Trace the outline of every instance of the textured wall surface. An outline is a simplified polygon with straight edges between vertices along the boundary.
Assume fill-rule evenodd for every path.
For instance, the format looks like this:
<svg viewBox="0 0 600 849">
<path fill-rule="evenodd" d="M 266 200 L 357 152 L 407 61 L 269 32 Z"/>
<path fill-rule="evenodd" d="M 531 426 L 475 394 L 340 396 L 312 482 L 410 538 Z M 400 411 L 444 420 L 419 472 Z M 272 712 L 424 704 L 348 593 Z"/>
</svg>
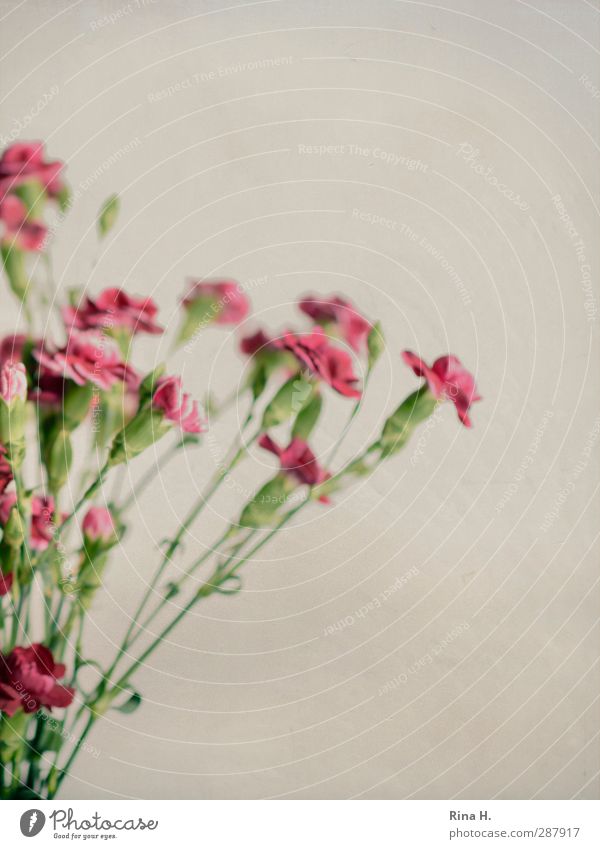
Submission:
<svg viewBox="0 0 600 849">
<path fill-rule="evenodd" d="M 177 321 L 175 305 L 187 276 L 227 275 L 249 284 L 257 320 L 275 329 L 290 322 L 295 299 L 306 290 L 346 292 L 369 316 L 382 319 L 389 347 L 339 457 L 350 457 L 417 382 L 400 360 L 402 348 L 418 349 L 428 359 L 451 350 L 476 372 L 483 400 L 473 411 L 474 429 L 463 430 L 449 404 L 410 447 L 329 508 L 314 506 L 245 568 L 243 591 L 235 597 L 213 596 L 181 625 L 135 677 L 144 705 L 131 717 L 112 712 L 95 729 L 64 791 L 65 797 L 508 798 L 598 797 L 598 445 L 600 433 L 598 362 L 598 133 L 600 7 L 592 0 L 451 0 L 438 4 L 404 0 L 331 0 L 40 2 L 1 3 L 2 142 L 41 137 L 53 157 L 65 158 L 76 204 L 55 239 L 55 272 L 60 287 L 121 285 L 157 299 L 167 326 Z M 188 452 L 132 508 L 135 528 L 118 550 L 87 632 L 88 653 L 109 659 L 157 559 L 157 548 L 207 481 L 237 428 L 236 412 L 215 424 L 205 448 Z M 224 396 L 243 374 L 234 332 L 211 330 L 171 361 L 194 393 Z M 213 539 L 271 457 L 257 452 L 194 527 L 176 569 Z M 114 190 L 122 195 L 120 227 L 98 250 L 93 223 L 100 202 Z M 326 453 L 346 419 L 348 402 L 331 395 L 316 447 Z M 136 359 L 147 367 L 166 355 L 166 343 L 141 340 Z M 3 292 L 0 330 L 11 328 L 17 311 Z M 153 454 L 130 467 L 134 479 L 153 461 Z"/>
</svg>

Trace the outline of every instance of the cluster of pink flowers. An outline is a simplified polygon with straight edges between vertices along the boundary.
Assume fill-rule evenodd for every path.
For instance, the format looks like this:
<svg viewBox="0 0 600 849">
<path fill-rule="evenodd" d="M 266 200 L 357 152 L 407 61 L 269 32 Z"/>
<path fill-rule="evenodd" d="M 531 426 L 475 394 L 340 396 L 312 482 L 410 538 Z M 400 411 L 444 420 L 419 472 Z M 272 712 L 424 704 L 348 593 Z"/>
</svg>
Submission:
<svg viewBox="0 0 600 849">
<path fill-rule="evenodd" d="M 154 298 L 132 295 L 113 285 L 94 295 L 84 294 L 61 309 L 60 339 L 53 344 L 29 334 L 13 334 L 0 340 L 0 595 L 2 604 L 15 610 L 31 588 L 31 568 L 43 572 L 45 592 L 60 570 L 57 554 L 59 540 L 87 504 L 76 549 L 68 553 L 77 566 L 76 591 L 82 616 L 98 586 L 108 551 L 122 538 L 124 505 L 111 502 L 106 506 L 91 504 L 112 468 L 133 459 L 172 429 L 189 436 L 179 442 L 186 446 L 207 428 L 197 401 L 184 389 L 180 376 L 164 374 L 162 365 L 144 376 L 129 362 L 139 334 L 159 335 L 164 332 Z M 260 490 L 267 505 L 251 499 L 228 533 L 244 528 L 263 529 L 292 517 L 272 514 L 291 490 L 305 486 L 306 503 L 317 498 L 326 504 L 342 477 L 365 473 L 356 469 L 364 459 L 375 460 L 368 470 L 403 446 L 415 427 L 442 401 L 453 402 L 462 425 L 471 427 L 470 409 L 479 398 L 474 378 L 454 355 L 440 356 L 431 366 L 411 351 L 402 352 L 403 361 L 424 381 L 387 420 L 379 437 L 341 471 L 329 472 L 333 459 L 321 463 L 309 442 L 329 390 L 352 400 L 350 419 L 357 413 L 371 370 L 382 350 L 379 329 L 345 297 L 308 294 L 297 303 L 305 327 L 272 334 L 264 329 L 240 330 L 240 351 L 250 359 L 246 389 L 251 388 L 253 400 L 247 423 L 263 415 L 255 436 L 260 447 L 278 458 L 278 471 Z M 46 160 L 42 143 L 15 144 L 0 156 L 0 238 L 4 268 L 15 296 L 26 302 L 30 279 L 10 276 L 15 267 L 5 260 L 14 251 L 20 263 L 26 265 L 22 252 L 45 250 L 47 231 L 41 213 L 48 200 L 64 206 L 67 190 L 62 180 L 62 162 Z M 13 629 L 11 641 L 0 654 L 0 712 L 9 715 L 68 707 L 74 699 L 74 688 L 61 683 L 66 667 L 54 659 L 63 659 L 72 618 L 63 612 L 65 597 L 59 593 L 56 631 L 48 624 L 44 642 L 21 647 L 20 627 Z M 174 345 L 182 345 L 207 326 L 239 328 L 251 312 L 245 289 L 232 279 L 193 280 L 181 299 L 182 326 Z M 72 432 L 95 415 L 106 415 L 104 429 L 94 430 L 94 448 L 104 456 L 101 471 L 69 514 L 62 513 L 62 492 L 69 478 L 73 453 Z M 28 488 L 26 430 L 37 412 L 35 449 L 45 473 L 38 485 Z M 270 432 L 289 425 L 289 436 L 275 440 Z M 291 398 L 297 386 L 307 390 L 305 400 Z M 412 424 L 408 420 L 416 404 L 421 404 Z M 234 450 L 229 471 L 242 455 Z M 174 539 L 175 549 L 188 522 Z"/>
<path fill-rule="evenodd" d="M 32 188 L 34 199 L 45 198 L 52 200 L 58 199 L 64 188 L 61 178 L 63 163 L 45 160 L 44 147 L 40 141 L 30 143 L 18 143 L 6 149 L 0 158 L 0 221 L 3 226 L 2 243 L 26 251 L 39 251 L 43 249 L 47 233 L 47 229 L 42 220 L 33 219 L 27 205 L 18 192 L 27 185 Z"/>
</svg>

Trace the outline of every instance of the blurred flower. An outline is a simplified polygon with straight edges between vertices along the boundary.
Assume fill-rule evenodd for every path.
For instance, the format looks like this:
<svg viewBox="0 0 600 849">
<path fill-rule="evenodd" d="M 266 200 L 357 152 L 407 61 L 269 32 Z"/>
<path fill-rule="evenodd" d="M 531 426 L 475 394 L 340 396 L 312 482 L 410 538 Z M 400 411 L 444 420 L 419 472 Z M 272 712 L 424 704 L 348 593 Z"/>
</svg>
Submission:
<svg viewBox="0 0 600 849">
<path fill-rule="evenodd" d="M 240 351 L 247 356 L 252 356 L 263 351 L 274 350 L 276 346 L 274 345 L 273 340 L 269 338 L 263 330 L 259 329 L 253 334 L 242 338 L 240 342 Z"/>
<path fill-rule="evenodd" d="M 44 159 L 44 145 L 40 142 L 29 142 L 27 143 L 16 143 L 5 149 L 0 159 L 0 198 L 4 197 L 7 193 L 24 183 L 33 180 L 38 181 L 52 198 L 61 192 L 63 185 L 59 177 L 64 164 L 59 161 L 48 161 Z"/>
<path fill-rule="evenodd" d="M 482 399 L 477 392 L 474 377 L 461 363 L 457 357 L 450 355 L 439 357 L 430 368 L 420 357 L 409 351 L 403 351 L 402 356 L 404 361 L 419 376 L 425 378 L 430 391 L 435 398 L 449 400 L 454 403 L 460 420 L 466 427 L 471 427 L 471 421 L 468 414 L 471 404 Z"/>
<path fill-rule="evenodd" d="M 275 443 L 268 434 L 263 434 L 259 440 L 259 445 L 266 450 L 274 454 L 279 458 L 282 470 L 301 484 L 305 484 L 312 487 L 321 484 L 331 476 L 319 464 L 314 454 L 305 441 L 297 437 L 292 440 L 286 448 L 282 448 Z"/>
<path fill-rule="evenodd" d="M 42 551 L 46 549 L 53 536 L 54 516 L 54 499 L 50 497 L 34 495 L 31 504 L 31 530 L 30 547 L 36 551 Z M 17 502 L 17 496 L 14 491 L 3 493 L 0 497 L 0 525 L 5 526 L 9 519 L 12 509 Z"/>
<path fill-rule="evenodd" d="M 316 296 L 307 296 L 299 302 L 299 309 L 319 324 L 327 327 L 332 325 L 337 328 L 341 337 L 358 353 L 364 345 L 372 326 L 354 307 L 350 302 L 339 297 L 320 298 Z"/>
<path fill-rule="evenodd" d="M 8 594 L 9 593 L 13 583 L 13 576 L 12 572 L 3 575 L 0 571 L 0 597 Z"/>
<path fill-rule="evenodd" d="M 68 306 L 63 309 L 63 317 L 67 326 L 83 330 L 102 328 L 108 330 L 113 327 L 118 328 L 125 328 L 133 334 L 140 333 L 160 334 L 164 329 L 154 322 L 159 309 L 152 298 L 139 298 L 129 295 L 121 289 L 113 287 L 104 290 L 95 298 L 87 297 L 80 307 Z"/>
<path fill-rule="evenodd" d="M 53 352 L 43 348 L 35 349 L 34 356 L 43 368 L 41 374 L 47 373 L 69 379 L 82 386 L 88 381 L 102 389 L 108 389 L 118 381 L 127 382 L 134 379 L 134 370 L 123 362 L 119 348 L 116 341 L 97 330 L 80 331 L 72 330 L 66 345 L 62 348 Z"/>
<path fill-rule="evenodd" d="M 17 401 L 25 402 L 27 399 L 27 377 L 25 368 L 22 363 L 8 362 L 2 366 L 0 373 L 0 397 L 6 405 L 11 406 Z"/>
<path fill-rule="evenodd" d="M 360 398 L 362 393 L 354 385 L 358 380 L 353 371 L 352 357 L 346 352 L 332 345 L 322 328 L 317 327 L 309 334 L 300 335 L 289 331 L 283 334 L 281 339 L 275 341 L 276 346 L 292 352 L 300 363 L 324 381 L 340 394 L 347 397 Z"/>
<path fill-rule="evenodd" d="M 224 280 L 226 281 L 192 281 L 190 290 L 183 300 L 183 306 L 188 311 L 193 310 L 199 303 L 205 310 L 206 320 L 225 325 L 235 325 L 240 323 L 247 315 L 249 311 L 249 301 L 236 282 Z"/>
<path fill-rule="evenodd" d="M 192 398 L 189 394 L 182 391 L 181 378 L 172 376 L 162 378 L 158 381 L 152 399 L 152 405 L 153 409 L 162 411 L 166 419 L 177 424 L 184 433 L 194 433 L 198 434 L 203 432 L 202 423 L 199 416 L 198 401 L 190 403 Z"/>
<path fill-rule="evenodd" d="M 92 506 L 87 512 L 82 523 L 82 530 L 86 538 L 92 542 L 100 541 L 106 543 L 110 542 L 115 537 L 116 531 L 111 511 L 104 507 L 97 507 Z"/>
<path fill-rule="evenodd" d="M 23 350 L 27 337 L 23 334 L 14 334 L 4 337 L 0 342 L 0 368 L 7 362 L 20 362 L 23 358 Z"/>
<path fill-rule="evenodd" d="M 11 465 L 5 460 L 6 450 L 4 446 L 0 445 L 0 496 L 11 482 L 13 478 Z"/>
<path fill-rule="evenodd" d="M 0 710 L 12 717 L 21 707 L 25 713 L 32 713 L 43 707 L 49 710 L 53 707 L 67 708 L 73 700 L 74 694 L 73 688 L 64 686 L 57 681 L 65 675 L 65 665 L 55 663 L 51 650 L 40 644 L 34 644 L 28 647 L 16 647 L 7 655 L 0 655 Z"/>
<path fill-rule="evenodd" d="M 42 223 L 29 220 L 27 216 L 27 207 L 16 195 L 7 195 L 0 203 L 0 220 L 3 224 L 2 243 L 8 245 L 13 246 L 25 251 L 39 251 L 43 249 L 48 230 Z"/>
</svg>

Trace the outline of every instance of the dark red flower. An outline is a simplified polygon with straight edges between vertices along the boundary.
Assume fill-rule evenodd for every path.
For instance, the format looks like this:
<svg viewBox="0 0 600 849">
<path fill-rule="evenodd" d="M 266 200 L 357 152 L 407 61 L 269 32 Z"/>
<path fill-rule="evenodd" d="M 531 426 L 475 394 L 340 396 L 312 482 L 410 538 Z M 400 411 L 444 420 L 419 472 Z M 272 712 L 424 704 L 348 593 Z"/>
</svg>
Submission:
<svg viewBox="0 0 600 849">
<path fill-rule="evenodd" d="M 124 363 L 116 341 L 97 330 L 80 331 L 72 330 L 64 347 L 53 352 L 45 348 L 39 348 L 34 351 L 34 356 L 42 367 L 41 375 L 49 374 L 72 380 L 79 385 L 90 382 L 102 389 L 108 389 L 118 381 L 128 382 L 134 378 L 134 370 Z"/>
<path fill-rule="evenodd" d="M 362 393 L 355 385 L 358 380 L 353 370 L 353 364 L 351 356 L 345 351 L 332 345 L 322 328 L 317 327 L 309 334 L 300 335 L 289 331 L 275 342 L 276 346 L 292 352 L 300 363 L 331 386 L 336 391 L 346 397 L 360 398 Z"/>
<path fill-rule="evenodd" d="M 67 326 L 83 330 L 102 328 L 108 330 L 113 327 L 118 328 L 125 328 L 133 334 L 140 333 L 160 334 L 164 330 L 155 321 L 158 311 L 158 307 L 152 298 L 140 298 L 129 295 L 121 289 L 114 287 L 103 290 L 97 298 L 86 297 L 85 301 L 78 307 L 70 306 L 65 307 L 62 315 Z"/>
<path fill-rule="evenodd" d="M 12 468 L 5 458 L 6 450 L 4 446 L 0 445 L 0 496 L 13 479 Z"/>
<path fill-rule="evenodd" d="M 2 240 L 3 244 L 15 247 L 25 251 L 39 251 L 43 249 L 48 230 L 43 223 L 29 220 L 27 216 L 27 209 L 24 203 L 15 195 L 7 195 L 0 203 L 0 220 L 3 226 Z"/>
<path fill-rule="evenodd" d="M 64 164 L 59 161 L 45 161 L 43 142 L 30 142 L 28 143 L 16 143 L 5 149 L 0 159 L 0 198 L 4 197 L 9 191 L 28 181 L 35 180 L 39 182 L 51 197 L 58 195 L 64 186 L 59 177 Z"/>
<path fill-rule="evenodd" d="M 366 348 L 366 340 L 372 327 L 371 323 L 360 314 L 349 301 L 336 296 L 332 296 L 328 298 L 320 298 L 316 296 L 307 296 L 299 302 L 299 309 L 319 324 L 326 326 L 334 325 L 339 331 L 339 335 L 352 347 L 354 351 L 359 352 L 364 344 Z"/>
<path fill-rule="evenodd" d="M 5 595 L 9 593 L 13 583 L 13 576 L 12 572 L 5 574 L 0 573 L 0 597 Z"/>
<path fill-rule="evenodd" d="M 426 378 L 429 389 L 435 398 L 449 400 L 453 402 L 456 408 L 459 419 L 467 427 L 472 427 L 468 412 L 471 404 L 482 399 L 477 392 L 474 377 L 461 363 L 457 357 L 450 355 L 439 357 L 430 368 L 420 357 L 409 351 L 404 351 L 402 355 L 405 363 L 410 366 L 417 375 Z"/>
<path fill-rule="evenodd" d="M 74 689 L 63 685 L 57 681 L 65 675 L 65 665 L 55 663 L 51 650 L 40 644 L 34 644 L 28 647 L 16 647 L 7 655 L 0 655 L 0 710 L 12 717 L 21 708 L 26 713 L 32 713 L 43 707 L 50 710 L 54 707 L 65 708 L 72 703 L 74 696 Z"/>
<path fill-rule="evenodd" d="M 240 344 L 240 351 L 244 354 L 251 356 L 264 351 L 273 350 L 275 346 L 272 339 L 271 340 L 261 328 L 254 333 L 241 339 Z"/>
<path fill-rule="evenodd" d="M 21 362 L 23 359 L 23 350 L 27 337 L 22 334 L 15 334 L 4 337 L 0 342 L 0 368 L 7 362 Z"/>
<path fill-rule="evenodd" d="M 319 485 L 330 478 L 330 474 L 320 466 L 314 454 L 306 442 L 297 437 L 293 439 L 286 448 L 282 448 L 275 443 L 268 434 L 263 434 L 259 440 L 259 445 L 277 456 L 280 460 L 282 470 L 294 478 L 298 483 L 307 485 L 311 487 Z M 326 498 L 322 496 L 321 501 L 328 502 Z"/>
</svg>

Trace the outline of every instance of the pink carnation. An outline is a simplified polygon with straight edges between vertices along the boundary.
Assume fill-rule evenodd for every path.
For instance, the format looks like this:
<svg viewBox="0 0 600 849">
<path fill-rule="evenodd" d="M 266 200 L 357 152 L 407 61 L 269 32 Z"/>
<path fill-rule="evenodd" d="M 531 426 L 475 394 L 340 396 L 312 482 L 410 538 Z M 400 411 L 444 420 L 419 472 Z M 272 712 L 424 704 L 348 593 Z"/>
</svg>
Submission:
<svg viewBox="0 0 600 849">
<path fill-rule="evenodd" d="M 327 383 L 336 391 L 346 397 L 360 398 L 362 393 L 355 385 L 359 379 L 354 375 L 352 357 L 345 351 L 332 345 L 322 328 L 317 327 L 309 334 L 301 335 L 288 331 L 275 344 L 279 347 L 292 352 L 301 364 Z"/>
<path fill-rule="evenodd" d="M 429 389 L 435 398 L 449 400 L 454 403 L 460 420 L 466 427 L 471 427 L 471 421 L 468 414 L 471 404 L 482 399 L 477 392 L 474 378 L 470 372 L 466 370 L 457 357 L 450 355 L 439 357 L 430 368 L 420 357 L 409 351 L 404 351 L 402 355 L 405 363 L 410 366 L 417 375 L 426 379 Z"/>
<path fill-rule="evenodd" d="M 27 337 L 22 334 L 15 334 L 4 337 L 0 342 L 0 368 L 7 362 L 20 362 L 23 358 L 23 350 Z"/>
<path fill-rule="evenodd" d="M 40 222 L 28 220 L 27 215 L 27 209 L 24 203 L 15 195 L 7 195 L 0 203 L 0 220 L 3 225 L 2 242 L 7 245 L 15 247 L 25 251 L 39 251 L 43 249 L 48 229 Z"/>
<path fill-rule="evenodd" d="M 269 350 L 273 350 L 274 346 L 273 340 L 269 338 L 263 330 L 259 329 L 255 333 L 242 338 L 240 342 L 240 351 L 247 356 L 251 356 Z"/>
<path fill-rule="evenodd" d="M 198 434 L 203 432 L 203 423 L 200 419 L 197 401 L 191 402 L 191 395 L 183 392 L 181 378 L 172 376 L 161 378 L 157 383 L 157 387 L 153 395 L 152 402 L 153 408 L 162 411 L 166 419 L 177 424 L 184 433 Z"/>
<path fill-rule="evenodd" d="M 246 317 L 249 311 L 249 301 L 236 282 L 226 280 L 222 281 L 192 281 L 190 290 L 183 301 L 184 308 L 188 309 L 199 299 L 212 303 L 213 321 L 218 324 L 227 325 L 237 325 Z"/>
<path fill-rule="evenodd" d="M 359 352 L 364 345 L 372 326 L 354 307 L 350 302 L 339 297 L 320 298 L 316 296 L 307 296 L 299 302 L 299 309 L 316 322 L 325 326 L 332 325 L 337 327 L 342 338 L 352 347 L 354 351 Z"/>
<path fill-rule="evenodd" d="M 129 295 L 121 289 L 113 287 L 104 290 L 95 298 L 87 297 L 80 307 L 66 306 L 63 311 L 63 317 L 68 327 L 74 327 L 80 330 L 84 330 L 100 328 L 109 329 L 113 327 L 120 328 L 125 328 L 134 334 L 141 333 L 160 334 L 164 330 L 155 321 L 159 309 L 152 298 L 140 298 Z"/>
<path fill-rule="evenodd" d="M 21 708 L 26 713 L 34 713 L 42 707 L 50 709 L 54 707 L 65 708 L 72 703 L 74 696 L 73 688 L 62 685 L 57 681 L 65 675 L 65 665 L 56 663 L 50 650 L 41 644 L 34 644 L 28 647 L 16 647 L 7 655 L 0 655 L 0 710 L 12 717 Z"/>
<path fill-rule="evenodd" d="M 42 551 L 46 549 L 53 536 L 54 518 L 54 501 L 52 497 L 39 496 L 35 495 L 32 500 L 31 507 L 31 522 L 30 547 L 36 551 Z M 0 525 L 5 526 L 9 518 L 11 510 L 18 500 L 15 492 L 6 492 L 0 496 Z"/>
<path fill-rule="evenodd" d="M 280 460 L 281 467 L 284 472 L 292 477 L 298 482 L 312 487 L 321 484 L 331 476 L 319 464 L 314 454 L 306 442 L 297 437 L 293 439 L 286 448 L 282 448 L 275 443 L 268 434 L 263 434 L 259 440 L 259 445 L 277 456 Z M 325 496 L 319 500 L 328 501 Z"/>
<path fill-rule="evenodd" d="M 72 330 L 66 345 L 53 353 L 40 347 L 33 353 L 42 367 L 41 375 L 48 374 L 72 380 L 79 385 L 90 382 L 102 389 L 107 390 L 118 381 L 128 382 L 134 380 L 135 372 L 131 367 L 123 363 L 121 353 L 115 340 L 95 330 L 82 331 Z"/>
<path fill-rule="evenodd" d="M 60 176 L 63 165 L 60 161 L 47 161 L 44 157 L 44 145 L 40 142 L 31 142 L 27 143 L 16 143 L 5 149 L 0 159 L 0 198 L 4 197 L 9 191 L 28 181 L 35 180 L 41 183 L 51 197 L 57 196 L 63 187 Z"/>
</svg>

